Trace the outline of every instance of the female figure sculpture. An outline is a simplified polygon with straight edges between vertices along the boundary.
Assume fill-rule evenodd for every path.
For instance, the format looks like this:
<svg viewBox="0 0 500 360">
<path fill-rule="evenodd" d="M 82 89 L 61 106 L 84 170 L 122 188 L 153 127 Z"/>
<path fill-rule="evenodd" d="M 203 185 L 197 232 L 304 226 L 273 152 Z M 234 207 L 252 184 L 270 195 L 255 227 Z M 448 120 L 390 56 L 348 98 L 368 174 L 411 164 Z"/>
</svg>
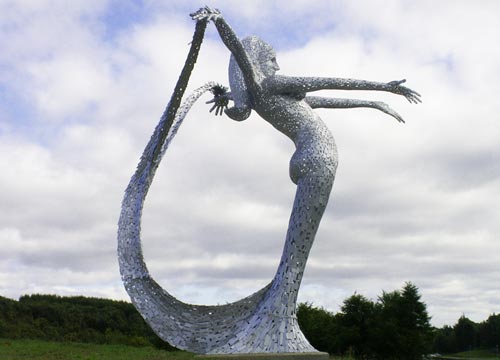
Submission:
<svg viewBox="0 0 500 360">
<path fill-rule="evenodd" d="M 337 166 L 337 153 L 333 137 L 327 127 L 312 108 L 372 107 L 385 112 L 403 123 L 402 118 L 384 103 L 345 99 L 334 99 L 306 96 L 308 92 L 325 89 L 362 90 L 373 90 L 386 91 L 405 96 L 411 102 L 416 103 L 420 101 L 418 93 L 401 85 L 404 81 L 394 81 L 386 84 L 352 79 L 295 77 L 275 75 L 279 68 L 273 48 L 258 37 L 253 36 L 240 41 L 221 15 L 219 11 L 205 7 L 192 14 L 193 19 L 213 21 L 223 42 L 232 53 L 229 72 L 231 91 L 231 99 L 235 102 L 235 106 L 225 110 L 225 114 L 234 120 L 240 121 L 246 119 L 252 110 L 256 111 L 261 117 L 294 142 L 296 149 L 290 161 L 290 178 L 297 186 L 296 194 L 281 261 L 268 293 L 260 305 L 260 310 L 254 315 L 255 321 L 250 321 L 252 329 L 242 330 L 241 341 L 251 333 L 261 334 L 278 322 L 284 331 L 282 338 L 276 340 L 280 347 L 287 348 L 286 332 L 292 329 L 295 334 L 299 333 L 295 316 L 295 309 L 298 292 L 308 255 L 331 192 Z M 226 95 L 214 99 L 218 112 L 222 113 L 221 106 L 227 105 L 222 101 L 230 98 Z"/>
<path fill-rule="evenodd" d="M 190 15 L 199 24 L 214 23 L 223 42 L 232 53 L 229 72 L 231 93 L 225 94 L 212 84 L 199 89 L 186 101 L 190 104 L 210 87 L 216 95 L 212 101 L 217 114 L 222 113 L 237 121 L 245 120 L 253 110 L 294 142 L 296 149 L 290 161 L 290 178 L 298 186 L 283 251 L 278 269 L 271 283 L 256 293 L 237 302 L 220 306 L 199 306 L 182 303 L 160 287 L 150 276 L 142 257 L 140 242 L 140 221 L 144 199 L 161 156 L 158 145 L 162 120 L 145 150 L 139 166 L 128 187 L 123 201 L 118 233 L 118 249 L 121 274 L 127 291 L 137 309 L 160 337 L 179 348 L 199 353 L 218 354 L 245 353 L 299 353 L 316 352 L 299 329 L 296 316 L 296 300 L 308 255 L 331 192 L 337 165 L 337 154 L 333 136 L 313 109 L 321 107 L 331 108 L 371 107 L 383 111 L 403 123 L 402 118 L 385 104 L 380 102 L 307 96 L 308 92 L 324 89 L 365 90 L 386 91 L 405 96 L 412 103 L 420 102 L 420 94 L 401 85 L 405 80 L 381 83 L 349 79 L 276 76 L 278 68 L 273 48 L 257 37 L 251 37 L 240 41 L 218 11 L 205 7 Z M 228 100 L 234 101 L 234 107 L 227 108 Z M 188 113 L 188 107 L 180 112 Z"/>
</svg>

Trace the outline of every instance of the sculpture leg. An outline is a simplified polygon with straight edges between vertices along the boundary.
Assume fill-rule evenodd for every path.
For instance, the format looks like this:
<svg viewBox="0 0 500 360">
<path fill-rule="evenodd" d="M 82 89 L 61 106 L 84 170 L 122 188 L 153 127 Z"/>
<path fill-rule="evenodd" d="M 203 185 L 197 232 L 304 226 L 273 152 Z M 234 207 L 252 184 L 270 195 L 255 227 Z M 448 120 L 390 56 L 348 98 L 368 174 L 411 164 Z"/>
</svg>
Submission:
<svg viewBox="0 0 500 360">
<path fill-rule="evenodd" d="M 213 350 L 212 353 L 258 353 L 313 352 L 317 352 L 309 343 L 299 328 L 296 315 L 296 306 L 297 296 L 307 259 L 322 217 L 327 204 L 333 183 L 334 176 L 330 173 L 322 176 L 304 176 L 297 182 L 297 190 L 281 261 L 270 288 L 255 312 L 247 321 L 246 325 L 237 332 L 223 347 Z"/>
<path fill-rule="evenodd" d="M 279 293 L 282 299 L 287 299 L 287 303 L 282 301 L 276 304 L 276 308 L 283 308 L 281 316 L 288 316 L 295 313 L 297 296 L 310 250 L 313 244 L 322 217 L 328 202 L 334 179 L 333 175 L 328 174 L 321 176 L 305 176 L 299 179 L 294 204 L 289 223 L 286 240 L 279 267 L 276 274 L 270 292 Z"/>
</svg>

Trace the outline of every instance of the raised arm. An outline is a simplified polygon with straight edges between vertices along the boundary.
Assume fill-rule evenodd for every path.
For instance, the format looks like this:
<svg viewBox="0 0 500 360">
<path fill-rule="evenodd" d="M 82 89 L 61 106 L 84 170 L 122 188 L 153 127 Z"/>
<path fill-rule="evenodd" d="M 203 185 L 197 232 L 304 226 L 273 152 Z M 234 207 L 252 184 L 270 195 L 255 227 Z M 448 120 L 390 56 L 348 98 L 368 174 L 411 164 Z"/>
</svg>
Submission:
<svg viewBox="0 0 500 360">
<path fill-rule="evenodd" d="M 327 89 L 344 90 L 370 90 L 391 92 L 395 94 L 403 95 L 411 103 L 417 103 L 421 102 L 420 98 L 420 94 L 408 88 L 400 85 L 407 80 L 392 81 L 388 83 L 377 82 L 344 78 L 308 77 L 293 77 L 280 75 L 276 75 L 271 77 L 266 78 L 263 84 L 266 89 L 272 93 L 277 94 L 303 93 Z"/>
<path fill-rule="evenodd" d="M 329 98 L 314 96 L 307 96 L 304 100 L 313 108 L 353 108 L 364 107 L 376 109 L 381 111 L 395 118 L 399 122 L 405 122 L 401 116 L 387 105 L 386 103 L 377 101 L 372 101 L 352 99 L 334 98 Z"/>
<path fill-rule="evenodd" d="M 251 93 L 254 93 L 260 90 L 260 86 L 257 81 L 255 71 L 248 55 L 243 47 L 241 42 L 235 33 L 222 16 L 219 10 L 210 8 L 206 6 L 191 14 L 192 19 L 199 21 L 213 21 L 223 42 L 233 55 L 235 58 L 241 70 L 247 85 Z"/>
</svg>

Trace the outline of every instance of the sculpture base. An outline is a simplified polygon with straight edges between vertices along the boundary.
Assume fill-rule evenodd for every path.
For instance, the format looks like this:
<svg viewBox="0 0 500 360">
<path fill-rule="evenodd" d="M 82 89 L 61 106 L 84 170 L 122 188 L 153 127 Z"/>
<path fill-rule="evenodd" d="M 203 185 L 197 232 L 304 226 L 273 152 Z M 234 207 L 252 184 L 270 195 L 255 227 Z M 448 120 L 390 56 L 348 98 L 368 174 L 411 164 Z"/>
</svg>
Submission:
<svg viewBox="0 0 500 360">
<path fill-rule="evenodd" d="M 295 352 L 297 353 L 258 353 L 236 354 L 216 354 L 196 355 L 194 359 L 205 360 L 272 360 L 329 360 L 329 354 L 324 352 L 315 352 L 301 353 Z"/>
</svg>

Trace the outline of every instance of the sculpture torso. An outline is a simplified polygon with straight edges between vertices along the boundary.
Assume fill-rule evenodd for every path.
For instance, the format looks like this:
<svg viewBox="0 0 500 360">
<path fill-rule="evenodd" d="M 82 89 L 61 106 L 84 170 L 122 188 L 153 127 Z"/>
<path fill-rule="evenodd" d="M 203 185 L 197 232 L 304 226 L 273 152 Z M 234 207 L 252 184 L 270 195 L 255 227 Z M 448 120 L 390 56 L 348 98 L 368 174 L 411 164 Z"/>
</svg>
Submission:
<svg viewBox="0 0 500 360">
<path fill-rule="evenodd" d="M 251 36 L 242 40 L 242 44 L 251 63 L 252 71 L 244 74 L 238 65 L 234 55 L 231 56 L 229 67 L 229 79 L 234 105 L 233 110 L 237 109 L 238 117 L 233 119 L 241 121 L 248 118 L 252 109 L 279 131 L 292 140 L 296 146 L 296 150 L 290 162 L 290 177 L 296 185 L 299 179 L 305 175 L 326 176 L 334 177 L 337 164 L 337 153 L 333 137 L 326 125 L 307 103 L 304 99 L 306 94 L 287 88 L 287 77 L 274 75 L 279 68 L 276 62 L 274 50 L 267 44 L 255 36 Z M 275 90 L 281 87 L 282 91 Z M 251 79 L 251 83 L 247 82 Z"/>
<path fill-rule="evenodd" d="M 284 94 L 275 95 L 268 92 L 264 88 L 261 95 L 256 97 L 254 101 L 254 108 L 257 113 L 279 131 L 291 139 L 296 146 L 296 150 L 290 162 L 290 176 L 293 182 L 297 184 L 299 178 L 306 175 L 324 176 L 329 174 L 333 177 L 337 164 L 337 153 L 335 143 L 331 132 L 320 118 L 303 99 L 297 99 L 294 95 Z"/>
</svg>

